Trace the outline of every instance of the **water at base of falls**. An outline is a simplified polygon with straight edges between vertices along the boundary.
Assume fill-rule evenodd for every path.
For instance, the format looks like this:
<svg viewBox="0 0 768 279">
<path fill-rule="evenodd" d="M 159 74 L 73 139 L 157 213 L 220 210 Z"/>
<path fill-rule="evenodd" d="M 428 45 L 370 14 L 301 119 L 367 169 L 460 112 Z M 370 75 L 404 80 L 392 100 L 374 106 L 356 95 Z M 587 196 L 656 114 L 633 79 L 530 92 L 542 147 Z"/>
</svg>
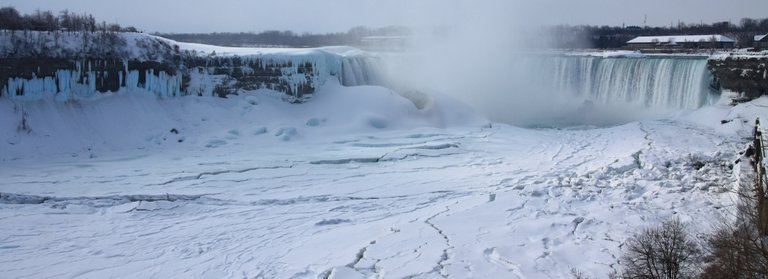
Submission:
<svg viewBox="0 0 768 279">
<path fill-rule="evenodd" d="M 693 110 L 715 102 L 720 94 L 711 88 L 713 78 L 707 67 L 707 57 L 679 56 L 605 57 L 581 55 L 513 53 L 476 60 L 471 57 L 432 57 L 418 54 L 397 56 L 389 55 L 382 62 L 388 64 L 394 81 L 407 80 L 405 89 L 446 94 L 470 105 L 493 120 L 517 125 L 554 126 L 568 126 L 585 124 L 602 126 L 621 124 L 641 119 L 662 118 L 682 111 Z M 378 69 L 376 63 L 361 63 L 357 61 L 350 61 L 345 64 L 345 84 L 371 84 L 370 80 L 382 80 L 370 69 Z"/>
</svg>

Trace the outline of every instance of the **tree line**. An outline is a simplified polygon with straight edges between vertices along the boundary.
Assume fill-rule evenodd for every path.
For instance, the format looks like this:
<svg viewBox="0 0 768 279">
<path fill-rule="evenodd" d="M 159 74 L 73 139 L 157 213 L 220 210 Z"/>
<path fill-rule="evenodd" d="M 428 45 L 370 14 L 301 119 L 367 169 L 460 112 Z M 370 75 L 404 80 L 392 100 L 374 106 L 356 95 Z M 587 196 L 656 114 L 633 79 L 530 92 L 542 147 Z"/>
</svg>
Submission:
<svg viewBox="0 0 768 279">
<path fill-rule="evenodd" d="M 540 27 L 539 34 L 546 34 L 541 37 L 547 47 L 563 49 L 587 49 L 591 48 L 606 49 L 614 49 L 624 47 L 628 41 L 640 36 L 689 35 L 709 35 L 716 34 L 725 35 L 736 40 L 737 47 L 751 47 L 754 35 L 768 34 L 768 18 L 764 19 L 743 18 L 738 25 L 729 22 L 703 23 L 690 24 L 681 22 L 674 26 L 661 27 L 619 26 L 560 25 Z M 246 47 L 244 46 L 315 47 L 333 45 L 360 45 L 362 38 L 370 36 L 410 36 L 413 32 L 406 27 L 398 26 L 393 26 L 381 28 L 372 28 L 359 26 L 353 28 L 346 32 L 321 34 L 304 33 L 300 34 L 290 31 L 276 31 L 228 33 L 189 33 L 175 34 L 169 33 L 157 35 L 178 41 L 227 46 Z"/>
<path fill-rule="evenodd" d="M 258 46 L 265 47 L 316 47 L 336 45 L 359 45 L 362 38 L 370 36 L 409 36 L 412 32 L 408 28 L 400 26 L 391 26 L 379 28 L 374 28 L 359 26 L 352 28 L 346 32 L 320 34 L 306 33 L 299 34 L 292 31 L 280 31 L 272 30 L 260 32 L 218 33 L 156 33 L 155 35 L 178 41 L 185 42 L 238 47 Z"/>
<path fill-rule="evenodd" d="M 687 23 L 681 22 L 662 27 L 640 26 L 621 26 L 561 25 L 541 27 L 538 31 L 546 46 L 553 48 L 568 49 L 584 49 L 588 48 L 607 49 L 623 48 L 626 42 L 638 36 L 691 35 L 704 35 L 719 34 L 728 36 L 736 40 L 737 47 L 751 47 L 754 35 L 763 35 L 768 33 L 768 18 L 756 19 L 743 17 L 737 25 L 728 21 L 712 23 Z M 409 36 L 414 33 L 408 28 L 401 26 L 392 26 L 377 28 L 359 26 L 343 32 L 321 34 L 305 33 L 296 33 L 292 31 L 237 32 L 205 33 L 155 33 L 157 35 L 177 41 L 236 47 L 254 46 L 269 47 L 316 47 L 334 45 L 360 45 L 362 38 L 370 36 Z M 135 27 L 123 27 L 116 23 L 99 22 L 90 14 L 79 14 L 64 10 L 55 15 L 52 11 L 36 10 L 29 14 L 21 14 L 13 7 L 2 7 L 0 11 L 0 29 L 9 30 L 58 31 L 82 31 L 139 32 Z"/>
<path fill-rule="evenodd" d="M 139 32 L 135 27 L 124 27 L 116 23 L 97 22 L 93 16 L 87 13 L 79 14 L 66 10 L 60 11 L 57 16 L 51 11 L 43 11 L 38 9 L 30 14 L 22 14 L 12 6 L 0 8 L 0 29 L 7 30 L 55 31 L 83 31 L 94 32 L 98 31 L 121 32 Z"/>
<path fill-rule="evenodd" d="M 542 32 L 549 35 L 549 45 L 556 48 L 574 49 L 593 48 L 603 49 L 620 48 L 626 45 L 628 41 L 640 36 L 698 35 L 707 35 L 718 34 L 727 36 L 736 40 L 737 47 L 751 47 L 754 35 L 764 35 L 768 33 L 768 18 L 759 19 L 743 18 L 737 25 L 727 21 L 712 23 L 687 23 L 681 22 L 664 27 L 636 26 L 596 26 L 582 25 L 578 26 L 562 25 L 544 27 Z"/>
</svg>

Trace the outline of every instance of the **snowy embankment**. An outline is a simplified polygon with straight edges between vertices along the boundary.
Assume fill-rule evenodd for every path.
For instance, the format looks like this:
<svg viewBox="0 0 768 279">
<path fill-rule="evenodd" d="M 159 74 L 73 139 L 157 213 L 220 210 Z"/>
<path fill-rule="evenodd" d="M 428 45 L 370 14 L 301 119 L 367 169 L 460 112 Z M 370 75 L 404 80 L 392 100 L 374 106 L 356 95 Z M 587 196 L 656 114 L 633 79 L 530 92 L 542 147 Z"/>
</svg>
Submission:
<svg viewBox="0 0 768 279">
<path fill-rule="evenodd" d="M 162 99 L 122 92 L 91 101 L 68 102 L 0 100 L 0 240 L 0 273 L 14 277 L 313 278 L 405 278 L 515 278 L 568 277 L 572 267 L 599 278 L 617 269 L 623 241 L 637 230 L 676 215 L 704 232 L 732 208 L 733 164 L 748 135 L 753 117 L 766 114 L 767 98 L 736 106 L 712 105 L 670 120 L 636 122 L 616 127 L 587 130 L 530 130 L 486 122 L 461 106 L 436 97 L 421 108 L 387 89 L 373 86 L 343 87 L 333 80 L 321 88 L 311 102 L 297 106 L 283 102 L 276 91 L 260 90 L 229 98 L 193 97 Z"/>
<path fill-rule="evenodd" d="M 227 98 L 190 96 L 168 99 L 127 92 L 103 95 L 100 99 L 75 102 L 61 102 L 52 100 L 34 101 L 17 101 L 0 99 L 0 127 L 3 143 L 0 147 L 0 161 L 31 160 L 48 159 L 63 155 L 74 157 L 98 157 L 102 153 L 117 152 L 128 153 L 158 150 L 174 149 L 179 146 L 194 145 L 216 147 L 242 137 L 255 139 L 262 143 L 287 142 L 302 139 L 324 138 L 336 134 L 351 134 L 412 128 L 425 126 L 438 127 L 469 125 L 481 126 L 488 121 L 476 115 L 469 108 L 448 99 L 431 98 L 421 110 L 411 101 L 386 88 L 370 86 L 345 87 L 332 80 L 318 92 L 312 102 L 299 105 L 283 102 L 282 93 L 263 89 Z"/>
<path fill-rule="evenodd" d="M 712 55 L 710 59 L 717 60 L 735 59 L 739 60 L 768 58 L 768 51 L 755 51 L 739 50 L 737 51 L 723 52 L 719 52 Z"/>
</svg>

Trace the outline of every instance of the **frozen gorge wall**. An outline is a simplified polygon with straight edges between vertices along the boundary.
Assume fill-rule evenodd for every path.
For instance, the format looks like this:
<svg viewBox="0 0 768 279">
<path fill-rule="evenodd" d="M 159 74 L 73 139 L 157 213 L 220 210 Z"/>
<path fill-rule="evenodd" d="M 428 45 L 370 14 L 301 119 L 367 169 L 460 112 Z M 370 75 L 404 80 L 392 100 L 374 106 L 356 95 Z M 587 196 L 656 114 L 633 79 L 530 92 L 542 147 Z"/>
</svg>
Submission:
<svg viewBox="0 0 768 279">
<path fill-rule="evenodd" d="M 119 91 L 123 89 L 164 98 L 189 95 L 222 97 L 246 90 L 267 89 L 285 93 L 290 101 L 304 101 L 330 79 L 335 79 L 347 86 L 366 85 L 382 85 L 383 79 L 376 77 L 381 73 L 378 59 L 364 54 L 344 55 L 321 49 L 303 50 L 279 54 L 217 55 L 182 49 L 172 41 L 147 35 L 131 33 L 77 32 L 13 32 L 0 30 L 0 97 L 21 100 L 36 100 L 48 98 L 62 100 L 89 98 L 103 93 Z"/>
<path fill-rule="evenodd" d="M 707 59 L 690 57 L 642 57 L 638 58 L 622 57 L 609 58 L 588 56 L 572 56 L 561 55 L 541 57 L 534 71 L 547 82 L 553 86 L 548 89 L 561 94 L 565 94 L 603 104 L 633 104 L 653 108 L 676 109 L 695 109 L 707 104 L 713 93 L 711 88 L 713 77 L 707 68 Z"/>
<path fill-rule="evenodd" d="M 0 65 L 4 66 L 0 71 L 0 97 L 21 100 L 38 100 L 48 98 L 62 100 L 67 100 L 93 97 L 100 93 L 117 91 L 123 88 L 135 89 L 140 88 L 147 94 L 165 97 L 178 96 L 182 95 L 180 88 L 182 80 L 175 67 L 171 64 L 147 61 L 112 59 L 85 59 L 81 60 L 58 58 L 0 58 Z"/>
<path fill-rule="evenodd" d="M 216 57 L 192 57 L 180 58 L 180 63 L 114 59 L 17 58 L 0 58 L 0 97 L 21 100 L 37 100 L 49 98 L 63 100 L 89 98 L 99 94 L 127 89 L 163 98 L 190 95 L 223 97 L 246 90 L 267 89 L 285 93 L 291 100 L 298 101 L 306 99 L 330 79 L 336 79 L 346 86 L 369 85 L 383 85 L 377 60 L 371 57 L 344 57 L 323 53 L 305 55 L 281 55 Z"/>
<path fill-rule="evenodd" d="M 245 90 L 267 89 L 282 92 L 296 100 L 300 100 L 310 96 L 330 79 L 335 79 L 345 86 L 378 85 L 385 85 L 383 65 L 379 58 L 365 55 L 344 56 L 318 49 L 297 54 L 278 54 L 237 56 L 213 58 L 209 57 L 192 57 L 184 60 L 184 67 L 188 72 L 190 84 L 184 84 L 182 91 L 199 95 L 214 95 L 223 96 Z"/>
</svg>

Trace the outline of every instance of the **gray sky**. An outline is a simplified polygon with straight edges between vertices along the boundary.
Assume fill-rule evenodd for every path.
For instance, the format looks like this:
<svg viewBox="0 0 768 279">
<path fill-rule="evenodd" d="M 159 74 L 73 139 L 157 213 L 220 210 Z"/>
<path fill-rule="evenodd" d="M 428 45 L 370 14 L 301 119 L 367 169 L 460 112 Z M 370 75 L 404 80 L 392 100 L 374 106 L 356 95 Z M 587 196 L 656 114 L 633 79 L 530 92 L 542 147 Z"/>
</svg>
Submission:
<svg viewBox="0 0 768 279">
<path fill-rule="evenodd" d="M 0 0 L 0 6 L 14 6 L 24 14 L 39 9 L 58 11 L 63 9 L 91 13 L 99 20 L 135 26 L 149 32 L 230 32 L 276 30 L 292 30 L 298 32 L 343 32 L 354 26 L 361 25 L 376 27 L 391 25 L 449 25 L 453 22 L 508 17 L 516 20 L 499 20 L 500 25 L 512 22 L 532 22 L 540 24 L 643 25 L 643 18 L 647 13 L 648 25 L 668 25 L 679 20 L 686 22 L 700 22 L 731 21 L 737 24 L 742 17 L 768 18 L 768 0 L 472 0 L 260 0 L 215 0 L 211 1 L 179 0 Z M 486 10 L 495 13 L 494 17 L 484 17 Z"/>
</svg>

